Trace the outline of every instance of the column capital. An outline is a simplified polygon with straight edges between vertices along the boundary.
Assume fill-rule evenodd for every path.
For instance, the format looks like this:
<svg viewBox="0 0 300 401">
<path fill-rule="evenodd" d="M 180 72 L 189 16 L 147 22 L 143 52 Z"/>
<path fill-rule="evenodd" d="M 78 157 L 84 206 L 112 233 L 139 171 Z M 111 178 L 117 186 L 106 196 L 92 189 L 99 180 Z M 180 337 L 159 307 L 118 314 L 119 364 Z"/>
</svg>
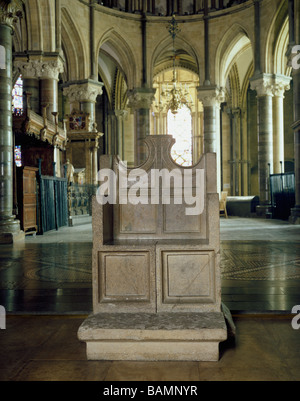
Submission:
<svg viewBox="0 0 300 401">
<path fill-rule="evenodd" d="M 14 25 L 18 20 L 19 18 L 23 16 L 23 1 L 21 0 L 12 0 L 10 1 L 0 0 L 0 24 L 2 25 L 6 25 L 13 29 L 14 29 Z"/>
<path fill-rule="evenodd" d="M 63 89 L 63 94 L 68 97 L 71 103 L 76 102 L 96 102 L 97 95 L 102 95 L 103 91 L 103 83 L 98 81 L 94 81 L 88 79 L 83 81 L 72 82 L 68 84 Z"/>
<path fill-rule="evenodd" d="M 14 64 L 13 67 L 20 73 L 18 74 L 22 74 L 22 77 L 26 79 L 27 78 L 37 78 L 37 72 L 35 67 L 35 63 L 33 61 L 19 60 L 17 58 L 14 60 Z"/>
<path fill-rule="evenodd" d="M 279 97 L 283 97 L 286 90 L 287 92 L 290 88 L 290 83 L 292 79 L 293 78 L 282 75 L 275 75 L 274 78 L 273 88 L 273 92 L 274 96 Z"/>
<path fill-rule="evenodd" d="M 115 110 L 115 114 L 117 118 L 124 119 L 126 119 L 128 115 L 128 111 L 127 110 L 123 110 L 124 109 L 120 110 Z"/>
<path fill-rule="evenodd" d="M 285 91 L 290 89 L 291 78 L 283 75 L 275 74 L 260 74 L 260 75 L 252 77 L 250 80 L 251 89 L 256 91 L 258 97 L 267 96 L 273 96 L 282 97 Z"/>
<path fill-rule="evenodd" d="M 129 90 L 127 94 L 128 94 L 128 107 L 132 109 L 132 110 L 141 109 L 150 109 L 151 106 L 155 98 L 155 94 L 156 90 L 155 88 L 134 88 L 136 89 Z"/>
<path fill-rule="evenodd" d="M 16 59 L 14 63 L 14 67 L 17 68 L 24 78 L 34 78 L 49 79 L 53 79 L 58 80 L 59 74 L 64 71 L 64 61 L 59 57 L 48 57 L 50 58 L 31 59 L 28 60 Z"/>
<path fill-rule="evenodd" d="M 197 91 L 198 99 L 202 102 L 204 107 L 213 106 L 220 106 L 220 105 L 225 99 L 224 89 L 216 86 L 200 86 L 202 87 L 197 87 Z"/>
<path fill-rule="evenodd" d="M 251 89 L 256 91 L 258 97 L 269 96 L 273 96 L 274 80 L 274 75 L 272 74 L 267 74 L 263 73 L 263 74 L 256 75 L 251 78 L 250 79 L 250 85 Z"/>
</svg>

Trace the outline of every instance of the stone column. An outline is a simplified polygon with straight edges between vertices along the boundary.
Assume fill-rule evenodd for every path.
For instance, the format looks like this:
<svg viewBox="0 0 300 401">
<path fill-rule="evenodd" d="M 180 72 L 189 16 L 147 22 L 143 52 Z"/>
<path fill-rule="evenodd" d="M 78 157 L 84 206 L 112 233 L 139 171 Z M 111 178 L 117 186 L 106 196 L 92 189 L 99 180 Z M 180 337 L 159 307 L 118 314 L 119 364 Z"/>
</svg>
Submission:
<svg viewBox="0 0 300 401">
<path fill-rule="evenodd" d="M 241 109 L 240 128 L 240 142 L 241 164 L 241 196 L 246 196 L 250 194 L 249 187 L 249 177 L 250 171 L 249 166 L 250 166 L 248 154 L 248 141 L 247 118 L 247 112 L 245 109 Z"/>
<path fill-rule="evenodd" d="M 252 90 L 256 90 L 257 94 L 257 113 L 258 149 L 258 166 L 259 188 L 259 192 L 260 204 L 257 208 L 257 215 L 264 217 L 269 217 L 271 210 L 271 205 L 269 179 L 269 175 L 273 173 L 273 85 L 274 83 L 272 75 L 266 74 L 260 74 L 259 76 L 253 77 L 250 81 Z"/>
<path fill-rule="evenodd" d="M 93 148 L 92 146 L 91 139 L 87 139 L 86 141 L 85 139 L 85 180 L 86 184 L 91 185 L 92 183 L 92 171 L 93 173 L 92 166 Z"/>
<path fill-rule="evenodd" d="M 92 152 L 92 167 L 91 182 L 93 185 L 97 185 L 98 169 L 98 152 L 99 144 L 97 139 L 95 139 L 94 143 L 93 141 Z"/>
<path fill-rule="evenodd" d="M 70 104 L 70 112 L 72 112 L 74 105 L 79 105 L 81 111 L 89 113 L 90 117 L 90 125 L 89 130 L 92 130 L 96 123 L 95 112 L 95 107 L 97 96 L 102 95 L 103 91 L 102 88 L 104 83 L 88 79 L 82 81 L 72 82 L 67 85 L 63 90 L 64 95 L 68 97 Z"/>
<path fill-rule="evenodd" d="M 12 111 L 11 107 L 12 101 L 12 36 L 14 23 L 21 14 L 22 6 L 21 1 L 12 1 L 9 3 L 0 2 L 0 41 L 1 55 L 4 56 L 0 68 L 0 161 L 0 243 L 11 243 L 18 239 L 24 238 L 24 234 L 20 230 L 20 223 L 13 214 L 13 165 L 14 161 L 13 150 Z"/>
<path fill-rule="evenodd" d="M 102 91 L 103 83 L 88 79 L 86 80 L 70 83 L 63 89 L 64 95 L 67 96 L 70 104 L 70 112 L 76 111 L 76 106 L 78 106 L 82 112 L 89 114 L 89 125 L 83 135 L 86 135 L 85 144 L 85 164 L 86 184 L 97 184 L 98 156 L 97 157 L 98 147 L 98 136 L 95 111 L 95 107 L 97 96 L 102 95 Z"/>
<path fill-rule="evenodd" d="M 146 145 L 144 141 L 146 136 L 150 135 L 150 109 L 151 105 L 154 100 L 154 96 L 156 89 L 148 88 L 137 88 L 132 90 L 128 91 L 129 107 L 135 115 L 135 164 L 140 165 L 146 160 L 147 156 L 147 152 Z"/>
<path fill-rule="evenodd" d="M 63 61 L 57 57 L 53 59 L 51 58 L 37 61 L 35 67 L 37 70 L 37 74 L 40 79 L 40 103 L 42 108 L 47 106 L 47 119 L 54 122 L 54 118 L 52 113 L 58 111 L 58 85 L 59 73 L 64 72 Z"/>
<path fill-rule="evenodd" d="M 220 88 L 208 86 L 198 87 L 198 99 L 203 102 L 204 116 L 204 152 L 206 153 L 210 152 L 215 153 L 217 150 L 217 144 L 218 138 L 220 131 L 218 114 L 220 110 L 220 105 L 224 100 L 224 96 L 223 92 Z"/>
<path fill-rule="evenodd" d="M 294 133 L 294 148 L 295 170 L 295 207 L 292 209 L 290 221 L 295 224 L 300 224 L 300 76 L 299 59 L 294 67 L 292 73 L 293 77 L 294 105 L 294 121 L 293 125 Z M 298 0 L 294 0 L 294 17 L 293 26 L 295 38 L 295 43 L 300 44 L 300 4 Z M 293 56 L 296 57 L 299 52 L 296 55 L 294 52 Z"/>
<path fill-rule="evenodd" d="M 198 98 L 203 104 L 204 136 L 204 153 L 217 153 L 217 185 L 218 191 L 220 194 L 221 186 L 221 169 L 220 134 L 220 106 L 224 99 L 224 95 L 223 90 L 215 86 L 207 86 L 206 85 L 197 88 L 198 94 Z"/>
<path fill-rule="evenodd" d="M 115 116 L 116 114 L 118 124 L 117 125 L 117 136 L 118 134 L 117 141 L 117 153 L 122 160 L 124 160 L 124 120 L 127 118 L 128 114 L 127 110 L 115 110 Z"/>
<path fill-rule="evenodd" d="M 240 196 L 240 164 L 239 162 L 241 158 L 240 151 L 240 132 L 239 132 L 241 112 L 240 108 L 228 108 L 226 111 L 229 117 L 230 121 L 230 159 L 229 163 L 231 167 L 231 187 L 233 196 Z"/>
<path fill-rule="evenodd" d="M 29 92 L 32 94 L 30 98 L 31 109 L 37 113 L 42 115 L 43 108 L 46 107 L 47 115 L 47 120 L 54 122 L 54 117 L 52 113 L 58 112 L 58 87 L 59 73 L 64 72 L 64 61 L 55 55 L 39 59 L 23 60 L 17 59 L 14 64 L 22 75 L 24 80 L 24 92 Z"/>
<path fill-rule="evenodd" d="M 275 76 L 274 80 L 273 95 L 273 154 L 274 170 L 274 174 L 279 174 L 284 171 L 284 106 L 284 92 L 290 88 L 290 84 L 291 78 L 283 76 Z"/>
<path fill-rule="evenodd" d="M 27 102 L 27 98 L 26 93 L 31 93 L 30 100 L 30 106 L 31 110 L 32 110 L 38 114 L 40 113 L 40 104 L 39 83 L 39 79 L 37 76 L 37 72 L 35 67 L 35 63 L 32 61 L 19 60 L 17 58 L 14 62 L 14 66 L 18 73 L 22 75 L 23 83 L 23 96 L 24 110 L 28 108 Z"/>
</svg>

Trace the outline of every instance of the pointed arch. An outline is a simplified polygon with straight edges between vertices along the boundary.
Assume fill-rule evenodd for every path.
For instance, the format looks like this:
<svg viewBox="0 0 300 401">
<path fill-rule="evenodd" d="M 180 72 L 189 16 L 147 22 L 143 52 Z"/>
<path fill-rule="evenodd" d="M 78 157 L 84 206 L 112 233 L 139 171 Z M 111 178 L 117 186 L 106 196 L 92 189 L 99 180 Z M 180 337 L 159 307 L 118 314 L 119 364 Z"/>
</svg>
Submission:
<svg viewBox="0 0 300 401">
<path fill-rule="evenodd" d="M 289 75 L 291 74 L 291 70 L 288 66 L 288 60 L 286 54 L 288 47 L 289 40 L 288 7 L 288 2 L 283 0 L 274 17 L 269 30 L 266 43 L 265 56 L 266 73 L 274 74 Z"/>
<path fill-rule="evenodd" d="M 123 74 L 118 69 L 116 72 L 114 87 L 114 106 L 115 110 L 121 110 L 125 109 L 127 101 L 127 93 L 126 86 Z"/>
<path fill-rule="evenodd" d="M 291 76 L 292 71 L 292 67 L 289 65 L 288 61 L 287 52 L 289 44 L 289 18 L 287 17 L 283 25 L 276 42 L 274 54 L 274 74 L 289 76 Z"/>
<path fill-rule="evenodd" d="M 155 76 L 160 73 L 168 70 L 172 68 L 173 63 L 171 57 L 167 57 L 172 54 L 172 45 L 173 43 L 171 38 L 167 37 L 162 40 L 156 47 L 152 55 L 150 67 L 150 80 L 151 78 L 150 86 L 152 85 L 152 81 Z M 176 39 L 176 55 L 178 55 L 178 67 L 188 70 L 197 74 L 200 80 L 199 61 L 197 55 L 194 50 L 182 37 L 178 36 Z"/>
<path fill-rule="evenodd" d="M 239 74 L 238 68 L 236 63 L 234 63 L 230 69 L 228 76 L 230 88 L 230 93 L 231 105 L 234 109 L 240 106 L 240 100 L 241 88 Z"/>
<path fill-rule="evenodd" d="M 22 33 L 21 28 L 22 30 L 21 21 L 20 19 L 16 24 L 15 27 L 13 38 L 13 50 L 16 52 L 20 52 L 23 50 L 22 47 Z"/>
<path fill-rule="evenodd" d="M 240 24 L 235 24 L 229 28 L 221 40 L 217 49 L 215 62 L 216 80 L 216 84 L 221 87 L 225 87 L 226 81 L 231 68 L 237 60 L 244 52 L 248 51 L 247 58 L 251 57 L 253 61 L 253 49 L 251 41 L 247 32 Z M 249 60 L 249 64 L 252 62 Z"/>
<path fill-rule="evenodd" d="M 134 54 L 127 42 L 121 34 L 114 28 L 111 28 L 105 32 L 100 39 L 96 50 L 96 54 L 100 56 L 100 51 L 102 50 L 114 60 L 120 71 L 122 71 L 124 75 L 125 80 L 129 89 L 134 88 L 136 83 L 136 68 L 137 62 L 135 58 Z"/>
<path fill-rule="evenodd" d="M 254 63 L 252 62 L 249 67 L 247 72 L 245 76 L 245 78 L 241 87 L 241 108 L 244 110 L 246 110 L 247 104 L 247 97 L 250 84 L 250 78 L 253 76 L 254 72 Z"/>
<path fill-rule="evenodd" d="M 68 69 L 68 81 L 77 80 L 86 78 L 86 59 L 86 52 L 77 29 L 67 9 L 63 7 L 62 10 L 62 28 L 61 32 L 62 38 L 62 44 L 66 58 Z"/>
</svg>

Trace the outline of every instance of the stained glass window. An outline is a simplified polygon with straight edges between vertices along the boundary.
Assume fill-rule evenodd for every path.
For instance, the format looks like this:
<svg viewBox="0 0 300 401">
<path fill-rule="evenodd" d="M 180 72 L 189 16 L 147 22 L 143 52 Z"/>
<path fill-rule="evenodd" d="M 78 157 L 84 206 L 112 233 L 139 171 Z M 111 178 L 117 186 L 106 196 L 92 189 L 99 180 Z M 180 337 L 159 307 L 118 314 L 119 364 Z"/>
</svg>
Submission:
<svg viewBox="0 0 300 401">
<path fill-rule="evenodd" d="M 171 155 L 174 161 L 178 164 L 182 166 L 192 166 L 192 124 L 191 111 L 186 105 L 182 105 L 182 107 L 178 110 L 177 114 L 173 114 L 169 109 L 167 118 L 168 130 L 168 134 L 173 136 L 176 141 L 171 150 Z"/>
<path fill-rule="evenodd" d="M 15 162 L 17 167 L 22 167 L 22 163 L 21 150 L 21 146 L 15 146 Z"/>
<path fill-rule="evenodd" d="M 12 106 L 13 110 L 12 110 L 14 115 L 22 115 L 23 113 L 23 83 L 22 76 L 20 75 L 13 89 L 12 94 Z"/>
</svg>

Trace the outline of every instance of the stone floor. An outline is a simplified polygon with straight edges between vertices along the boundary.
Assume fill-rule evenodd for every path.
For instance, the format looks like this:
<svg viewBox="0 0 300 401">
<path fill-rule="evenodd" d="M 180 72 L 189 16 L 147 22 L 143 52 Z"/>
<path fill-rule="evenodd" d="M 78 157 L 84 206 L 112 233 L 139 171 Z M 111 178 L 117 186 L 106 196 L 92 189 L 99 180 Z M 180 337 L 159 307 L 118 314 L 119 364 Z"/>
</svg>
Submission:
<svg viewBox="0 0 300 401">
<path fill-rule="evenodd" d="M 236 328 L 236 337 L 220 344 L 220 361 L 216 363 L 180 362 L 107 362 L 86 360 L 85 344 L 77 340 L 77 330 L 91 309 L 91 261 L 92 235 L 90 225 L 62 229 L 39 236 L 26 236 L 25 243 L 12 246 L 0 245 L 0 305 L 4 305 L 7 311 L 6 330 L 0 330 L 0 381 L 100 381 L 216 381 L 236 381 L 240 380 L 259 381 L 300 381 L 300 330 L 293 330 L 291 323 L 292 319 L 291 310 L 294 305 L 300 305 L 300 228 L 281 221 L 233 218 L 225 219 L 221 218 L 221 245 L 222 299 L 232 312 Z"/>
<path fill-rule="evenodd" d="M 26 236 L 25 242 L 17 245 L 0 245 L 0 305 L 5 306 L 7 313 L 53 313 L 84 314 L 92 311 L 91 264 L 92 236 L 91 224 L 74 227 L 67 227 L 38 236 Z M 223 301 L 233 313 L 290 312 L 293 306 L 300 304 L 300 228 L 282 221 L 234 218 L 225 219 L 221 218 L 221 253 L 222 297 Z"/>
<path fill-rule="evenodd" d="M 86 361 L 85 344 L 78 341 L 77 336 L 77 331 L 85 316 L 47 316 L 25 315 L 13 316 L 9 315 L 7 319 L 6 330 L 0 330 L 0 381 L 98 381 L 95 387 L 88 386 L 89 395 L 100 395 L 100 389 L 105 385 L 104 381 L 111 381 L 117 386 L 123 381 L 172 382 L 177 382 L 229 381 L 300 381 L 300 330 L 292 330 L 290 317 L 285 316 L 277 317 L 266 316 L 262 317 L 244 316 L 234 317 L 236 328 L 236 338 L 220 344 L 220 362 L 146 362 Z M 201 392 L 202 384 L 199 384 L 199 395 Z M 69 397 L 74 394 L 68 392 Z M 126 384 L 132 386 L 136 384 Z"/>
</svg>

